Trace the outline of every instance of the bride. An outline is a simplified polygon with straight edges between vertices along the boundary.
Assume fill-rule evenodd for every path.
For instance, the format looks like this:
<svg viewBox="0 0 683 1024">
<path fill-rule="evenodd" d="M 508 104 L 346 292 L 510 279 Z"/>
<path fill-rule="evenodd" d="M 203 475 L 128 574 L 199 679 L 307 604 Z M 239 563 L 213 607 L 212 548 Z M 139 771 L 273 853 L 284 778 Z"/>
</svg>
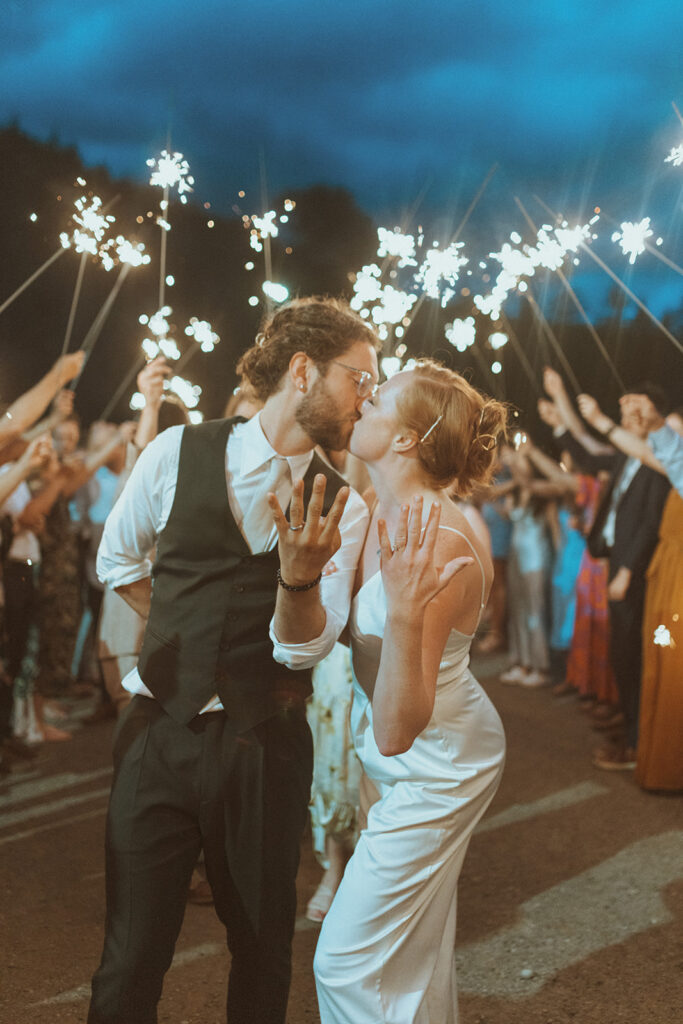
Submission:
<svg viewBox="0 0 683 1024">
<path fill-rule="evenodd" d="M 470 646 L 492 583 L 492 561 L 448 494 L 463 496 L 492 473 L 496 440 L 504 432 L 505 408 L 481 395 L 458 374 L 426 359 L 387 381 L 363 405 L 348 448 L 368 465 L 374 493 L 370 526 L 359 565 L 349 625 L 353 673 L 352 735 L 364 772 L 360 807 L 367 820 L 320 934 L 314 964 L 322 1024 L 455 1024 L 457 1017 L 454 953 L 457 881 L 472 833 L 496 791 L 503 767 L 505 744 L 500 718 L 468 668 Z M 294 566 L 305 536 L 290 526 L 273 500 L 282 564 Z M 305 530 L 310 558 L 311 529 Z"/>
</svg>

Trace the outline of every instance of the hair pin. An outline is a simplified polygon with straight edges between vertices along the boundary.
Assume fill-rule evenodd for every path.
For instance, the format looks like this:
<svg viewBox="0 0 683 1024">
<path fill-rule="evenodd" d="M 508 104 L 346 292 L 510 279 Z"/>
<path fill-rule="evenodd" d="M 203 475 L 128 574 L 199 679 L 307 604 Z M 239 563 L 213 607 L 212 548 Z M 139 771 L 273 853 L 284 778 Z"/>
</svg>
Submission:
<svg viewBox="0 0 683 1024">
<path fill-rule="evenodd" d="M 423 436 L 423 437 L 419 439 L 419 443 L 423 443 L 429 436 L 443 418 L 443 414 L 440 414 Z"/>
</svg>

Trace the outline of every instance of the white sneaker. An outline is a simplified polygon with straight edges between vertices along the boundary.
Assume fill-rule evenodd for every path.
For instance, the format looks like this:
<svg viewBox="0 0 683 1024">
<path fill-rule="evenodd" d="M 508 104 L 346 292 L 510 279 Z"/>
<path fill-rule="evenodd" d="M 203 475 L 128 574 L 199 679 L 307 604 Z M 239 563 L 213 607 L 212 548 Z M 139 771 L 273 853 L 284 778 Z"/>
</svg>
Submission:
<svg viewBox="0 0 683 1024">
<path fill-rule="evenodd" d="M 532 670 L 527 674 L 525 675 L 521 681 L 521 685 L 531 688 L 538 688 L 547 685 L 549 681 L 546 674 L 538 670 Z"/>
<path fill-rule="evenodd" d="M 523 668 L 517 664 L 509 668 L 499 676 L 500 681 L 505 684 L 510 684 L 510 685 L 522 683 L 526 679 L 527 674 Z"/>
</svg>

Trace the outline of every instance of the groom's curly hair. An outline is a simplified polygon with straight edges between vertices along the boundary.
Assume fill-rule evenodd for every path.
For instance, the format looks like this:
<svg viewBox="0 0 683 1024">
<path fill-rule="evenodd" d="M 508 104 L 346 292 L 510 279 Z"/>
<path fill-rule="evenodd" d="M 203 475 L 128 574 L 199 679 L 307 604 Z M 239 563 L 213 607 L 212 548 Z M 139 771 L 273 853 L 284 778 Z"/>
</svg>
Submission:
<svg viewBox="0 0 683 1024">
<path fill-rule="evenodd" d="M 245 379 L 251 386 L 258 399 L 264 401 L 281 388 L 292 356 L 298 352 L 303 352 L 311 358 L 324 376 L 330 362 L 343 355 L 354 342 L 364 341 L 378 348 L 380 340 L 367 323 L 342 300 L 324 297 L 309 297 L 295 300 L 280 308 L 263 323 L 254 345 L 243 354 L 237 365 L 237 374 Z"/>
</svg>

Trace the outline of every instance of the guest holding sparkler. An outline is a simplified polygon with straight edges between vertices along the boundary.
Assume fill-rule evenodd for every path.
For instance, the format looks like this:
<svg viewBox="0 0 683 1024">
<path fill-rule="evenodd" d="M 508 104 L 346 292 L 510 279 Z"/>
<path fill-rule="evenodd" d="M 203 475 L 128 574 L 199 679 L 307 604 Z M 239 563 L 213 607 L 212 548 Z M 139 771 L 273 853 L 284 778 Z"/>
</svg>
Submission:
<svg viewBox="0 0 683 1024">
<path fill-rule="evenodd" d="M 598 508 L 588 539 L 588 546 L 594 557 L 607 557 L 609 562 L 608 592 L 610 621 L 610 656 L 616 679 L 624 721 L 622 733 L 615 737 L 613 745 L 596 750 L 593 761 L 594 766 L 606 770 L 627 770 L 635 767 L 638 730 L 642 652 L 642 628 L 647 566 L 655 549 L 662 513 L 671 486 L 666 478 L 638 461 L 613 450 L 606 454 L 591 453 L 568 432 L 561 436 L 561 443 L 566 446 L 579 464 L 594 472 L 604 469 L 610 470 L 610 482 Z M 621 426 L 644 441 L 649 432 L 633 412 L 625 396 L 621 399 Z M 643 385 L 631 393 L 646 393 L 662 413 L 666 397 L 654 385 Z M 546 370 L 545 383 L 553 395 L 565 393 L 560 376 Z"/>
<path fill-rule="evenodd" d="M 601 411 L 595 399 L 587 395 L 579 396 L 579 406 L 584 417 L 596 430 L 609 436 L 613 443 L 625 453 L 637 458 L 659 473 L 666 473 L 674 486 L 666 502 L 659 530 L 659 541 L 648 568 L 642 632 L 643 653 L 636 778 L 645 790 L 683 791 L 683 697 L 681 691 L 683 672 L 683 475 L 683 420 L 678 413 L 669 416 L 666 421 L 648 395 L 634 394 L 622 398 L 622 406 L 647 434 L 647 440 L 617 425 Z"/>
</svg>

